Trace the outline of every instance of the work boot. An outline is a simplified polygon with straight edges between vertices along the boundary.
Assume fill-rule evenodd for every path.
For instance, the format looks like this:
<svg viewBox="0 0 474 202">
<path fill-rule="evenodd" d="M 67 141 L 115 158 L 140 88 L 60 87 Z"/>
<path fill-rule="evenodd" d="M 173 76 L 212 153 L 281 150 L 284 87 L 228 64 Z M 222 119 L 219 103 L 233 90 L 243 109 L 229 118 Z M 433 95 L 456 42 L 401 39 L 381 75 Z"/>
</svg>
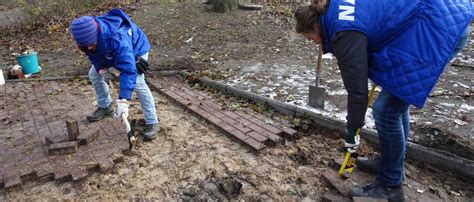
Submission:
<svg viewBox="0 0 474 202">
<path fill-rule="evenodd" d="M 159 124 L 146 124 L 145 127 L 143 137 L 144 135 L 144 139 L 149 141 L 155 139 L 158 134 L 158 133 L 160 130 Z"/>
<path fill-rule="evenodd" d="M 378 173 L 380 160 L 380 156 L 370 157 L 370 156 L 368 157 L 358 157 L 356 160 L 356 167 L 362 171 L 372 174 L 377 175 Z"/>
<path fill-rule="evenodd" d="M 98 107 L 93 113 L 87 116 L 87 120 L 91 122 L 95 122 L 103 119 L 113 115 L 114 111 L 112 104 L 111 104 L 106 108 L 102 108 Z"/>
<path fill-rule="evenodd" d="M 377 175 L 378 175 L 380 159 L 380 156 L 378 155 L 376 156 L 362 157 L 358 157 L 356 160 L 356 167 L 362 171 L 370 174 Z M 403 180 L 407 179 L 406 178 L 405 173 L 403 173 Z"/>
<path fill-rule="evenodd" d="M 351 195 L 353 197 L 363 197 L 378 198 L 382 198 L 386 199 L 390 202 L 395 202 L 404 201 L 405 199 L 404 193 L 403 186 L 401 186 L 398 188 L 391 188 L 385 187 L 381 185 L 376 181 L 374 183 L 364 187 L 358 187 L 356 186 L 352 188 Z"/>
</svg>

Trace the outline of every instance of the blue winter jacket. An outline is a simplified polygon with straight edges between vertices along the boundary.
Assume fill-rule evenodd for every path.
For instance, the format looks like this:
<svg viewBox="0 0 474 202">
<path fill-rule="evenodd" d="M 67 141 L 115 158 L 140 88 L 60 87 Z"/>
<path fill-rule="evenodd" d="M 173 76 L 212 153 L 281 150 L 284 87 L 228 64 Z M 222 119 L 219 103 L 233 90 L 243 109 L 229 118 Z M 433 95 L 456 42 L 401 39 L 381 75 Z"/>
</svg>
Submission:
<svg viewBox="0 0 474 202">
<path fill-rule="evenodd" d="M 120 89 L 119 98 L 124 99 L 131 99 L 136 83 L 137 72 L 135 58 L 143 55 L 150 51 L 150 45 L 143 31 L 135 24 L 131 20 L 128 15 L 121 10 L 117 9 L 114 9 L 101 16 L 95 17 L 100 29 L 96 51 L 92 53 L 87 53 L 88 57 L 95 68 L 98 71 L 103 68 L 114 67 L 121 72 L 119 77 L 120 83 Z"/>
<path fill-rule="evenodd" d="M 346 30 L 355 30 L 364 33 L 368 39 L 368 50 L 369 78 L 386 90 L 403 100 L 420 108 L 422 107 L 448 62 L 458 40 L 471 21 L 472 15 L 472 6 L 470 0 L 411 0 L 407 1 L 395 0 L 337 0 L 331 0 L 326 13 L 321 16 L 323 42 L 325 52 L 332 52 L 331 40 L 339 32 Z"/>
</svg>

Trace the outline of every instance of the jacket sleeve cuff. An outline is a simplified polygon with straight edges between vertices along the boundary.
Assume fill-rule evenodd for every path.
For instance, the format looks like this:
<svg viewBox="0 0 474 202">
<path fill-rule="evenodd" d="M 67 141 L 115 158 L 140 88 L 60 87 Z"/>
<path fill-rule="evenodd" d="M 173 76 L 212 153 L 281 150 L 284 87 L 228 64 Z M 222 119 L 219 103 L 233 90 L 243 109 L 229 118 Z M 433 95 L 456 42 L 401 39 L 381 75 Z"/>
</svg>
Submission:
<svg viewBox="0 0 474 202">
<path fill-rule="evenodd" d="M 97 67 L 94 65 L 95 68 L 98 73 L 101 71 L 99 70 L 105 69 L 107 68 L 102 66 L 98 67 Z"/>
<path fill-rule="evenodd" d="M 132 94 L 133 91 L 125 89 L 120 89 L 119 98 L 120 99 L 122 99 L 131 100 Z"/>
</svg>

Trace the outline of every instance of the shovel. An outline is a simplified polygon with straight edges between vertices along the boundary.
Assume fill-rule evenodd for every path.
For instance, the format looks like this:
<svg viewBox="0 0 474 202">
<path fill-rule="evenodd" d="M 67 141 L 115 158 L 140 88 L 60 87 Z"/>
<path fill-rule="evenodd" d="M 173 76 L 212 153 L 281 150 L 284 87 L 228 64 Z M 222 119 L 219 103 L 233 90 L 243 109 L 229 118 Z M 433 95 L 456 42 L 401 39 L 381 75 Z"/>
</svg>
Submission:
<svg viewBox="0 0 474 202">
<path fill-rule="evenodd" d="M 121 115 L 122 122 L 124 123 L 127 133 L 127 137 L 129 144 L 129 152 L 131 152 L 134 145 L 135 146 L 137 144 L 137 140 L 136 138 L 129 122 L 126 115 L 123 112 Z M 112 76 L 110 72 L 108 71 L 104 76 L 106 80 L 106 81 L 111 89 L 111 92 L 115 92 L 115 87 L 112 81 L 113 76 Z"/>
<path fill-rule="evenodd" d="M 125 114 L 123 112 L 121 115 L 122 120 L 125 125 L 126 131 L 127 131 L 127 135 L 129 143 L 129 152 L 131 151 L 134 145 L 136 145 L 137 141 L 135 136 L 131 129 L 131 126 Z"/>
<path fill-rule="evenodd" d="M 353 169 L 356 165 L 356 160 L 358 156 L 358 154 L 356 150 L 348 150 L 345 155 L 343 161 L 343 162 L 337 174 L 339 178 L 340 177 L 341 177 L 344 172 L 352 173 Z M 368 101 L 367 108 L 369 107 L 375 93 L 376 86 L 375 83 L 372 83 L 372 86 L 368 96 Z M 359 132 L 360 134 L 360 128 L 356 130 L 356 138 L 360 139 Z"/>
<path fill-rule="evenodd" d="M 316 73 L 316 79 L 315 86 L 309 86 L 309 105 L 313 107 L 318 108 L 324 109 L 325 95 L 325 88 L 319 86 L 320 81 L 320 77 L 322 61 L 322 54 L 323 52 L 321 44 L 319 47 L 319 52 L 317 60 Z"/>
</svg>

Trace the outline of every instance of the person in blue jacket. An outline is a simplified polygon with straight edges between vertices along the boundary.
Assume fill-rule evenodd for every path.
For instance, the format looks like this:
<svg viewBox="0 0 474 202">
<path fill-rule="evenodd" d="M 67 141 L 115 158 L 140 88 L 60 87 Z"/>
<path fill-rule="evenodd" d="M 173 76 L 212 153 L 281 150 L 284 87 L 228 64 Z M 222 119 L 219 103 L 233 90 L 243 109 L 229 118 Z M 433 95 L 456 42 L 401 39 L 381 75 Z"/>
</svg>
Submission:
<svg viewBox="0 0 474 202">
<path fill-rule="evenodd" d="M 112 66 L 119 71 L 120 89 L 119 95 L 116 101 L 117 109 L 115 114 L 117 118 L 124 114 L 128 117 L 128 102 L 132 97 L 132 92 L 135 91 L 140 102 L 144 114 L 146 125 L 143 137 L 147 140 L 155 139 L 159 131 L 159 123 L 156 112 L 154 99 L 150 90 L 145 81 L 145 74 L 148 68 L 148 54 L 150 50 L 150 45 L 143 31 L 135 24 L 131 20 L 128 15 L 121 10 L 114 9 L 101 16 L 82 16 L 77 18 L 72 21 L 69 28 L 70 32 L 78 47 L 81 50 L 87 55 L 92 64 L 89 73 L 89 77 L 95 91 L 98 107 L 92 114 L 87 116 L 88 121 L 94 122 L 113 115 L 114 111 L 108 85 L 104 80 L 104 75 Z"/>
<path fill-rule="evenodd" d="M 313 0 L 311 5 L 297 8 L 294 15 L 296 20 L 296 31 L 317 44 L 321 44 L 324 52 L 335 54 L 345 87 L 348 92 L 346 136 L 345 148 L 356 150 L 359 143 L 358 136 L 355 135 L 358 128 L 363 127 L 368 99 L 368 78 L 383 88 L 373 106 L 373 115 L 380 142 L 380 159 L 358 159 L 357 166 L 371 168 L 379 174 L 376 182 L 365 187 L 353 187 L 352 196 L 363 196 L 389 199 L 394 201 L 405 200 L 402 186 L 407 139 L 409 134 L 409 106 L 422 107 L 448 62 L 466 45 L 473 10 L 470 0 L 433 0 L 429 1 L 417 0 L 406 1 L 394 0 Z"/>
</svg>

